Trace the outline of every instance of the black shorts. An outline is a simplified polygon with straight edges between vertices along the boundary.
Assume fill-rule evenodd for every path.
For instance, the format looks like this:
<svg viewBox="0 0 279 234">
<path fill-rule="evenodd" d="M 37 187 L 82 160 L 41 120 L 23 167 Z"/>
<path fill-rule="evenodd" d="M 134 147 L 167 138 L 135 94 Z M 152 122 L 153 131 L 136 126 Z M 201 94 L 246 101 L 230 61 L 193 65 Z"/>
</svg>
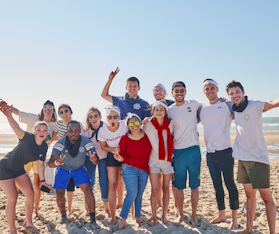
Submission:
<svg viewBox="0 0 279 234">
<path fill-rule="evenodd" d="M 75 191 L 75 184 L 73 178 L 71 178 L 68 184 L 67 189 L 68 192 L 72 192 Z"/>
<path fill-rule="evenodd" d="M 0 164 L 0 180 L 4 180 L 11 179 L 18 177 L 26 173 L 26 172 L 23 167 L 22 170 L 18 171 L 15 171 L 9 170 L 4 167 Z"/>
<path fill-rule="evenodd" d="M 109 152 L 108 152 L 107 156 L 106 165 L 108 167 L 121 167 L 122 163 L 118 161 L 114 158 L 113 153 Z"/>
</svg>

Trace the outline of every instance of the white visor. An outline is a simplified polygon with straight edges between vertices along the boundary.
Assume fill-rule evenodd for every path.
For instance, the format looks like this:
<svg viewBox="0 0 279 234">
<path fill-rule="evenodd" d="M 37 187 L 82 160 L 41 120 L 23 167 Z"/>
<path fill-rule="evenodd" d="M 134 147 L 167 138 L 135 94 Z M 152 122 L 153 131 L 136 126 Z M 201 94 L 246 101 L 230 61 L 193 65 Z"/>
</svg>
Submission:
<svg viewBox="0 0 279 234">
<path fill-rule="evenodd" d="M 165 97 L 167 97 L 167 93 L 166 89 L 164 85 L 160 83 L 156 84 L 153 88 L 153 89 L 157 86 L 161 87 L 166 93 L 164 96 Z"/>
<path fill-rule="evenodd" d="M 127 116 L 125 122 L 126 126 L 128 126 L 128 120 L 129 120 L 134 117 L 136 117 L 141 123 L 141 119 L 137 114 L 129 112 L 128 111 Z"/>
<path fill-rule="evenodd" d="M 218 83 L 216 81 L 212 80 L 208 80 L 203 83 L 203 87 L 208 84 L 213 84 L 217 87 L 218 87 Z"/>
<path fill-rule="evenodd" d="M 108 105 L 110 106 L 105 107 L 106 111 L 106 118 L 110 113 L 111 111 L 115 111 L 119 116 L 120 118 L 120 112 L 119 108 L 113 105 Z"/>
<path fill-rule="evenodd" d="M 162 105 L 166 110 L 167 112 L 167 105 L 164 103 L 160 101 L 157 101 L 153 103 L 152 103 L 151 107 L 152 105 L 152 110 L 156 109 L 154 108 L 159 106 Z"/>
</svg>

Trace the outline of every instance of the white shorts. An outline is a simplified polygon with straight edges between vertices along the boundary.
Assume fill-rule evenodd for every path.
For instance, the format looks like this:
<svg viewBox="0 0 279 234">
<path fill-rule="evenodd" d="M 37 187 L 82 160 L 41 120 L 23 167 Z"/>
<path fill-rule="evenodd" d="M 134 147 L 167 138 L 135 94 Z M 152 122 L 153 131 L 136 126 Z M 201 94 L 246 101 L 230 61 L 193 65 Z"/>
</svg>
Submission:
<svg viewBox="0 0 279 234">
<path fill-rule="evenodd" d="M 149 169 L 151 173 L 158 173 L 162 172 L 162 174 L 170 174 L 174 173 L 174 170 L 171 164 L 171 162 L 167 161 L 163 161 L 159 162 L 149 161 Z"/>
</svg>

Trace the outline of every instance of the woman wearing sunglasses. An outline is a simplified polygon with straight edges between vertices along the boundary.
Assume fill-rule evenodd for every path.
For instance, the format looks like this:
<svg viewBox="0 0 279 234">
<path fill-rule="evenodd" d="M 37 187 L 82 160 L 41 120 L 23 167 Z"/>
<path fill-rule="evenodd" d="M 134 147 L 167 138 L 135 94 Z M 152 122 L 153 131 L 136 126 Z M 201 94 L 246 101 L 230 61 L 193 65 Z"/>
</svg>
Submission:
<svg viewBox="0 0 279 234">
<path fill-rule="evenodd" d="M 61 104 L 58 109 L 58 114 L 62 120 L 58 120 L 55 124 L 54 130 L 52 135 L 51 142 L 55 140 L 57 137 L 58 134 L 58 140 L 65 136 L 67 133 L 67 127 L 68 123 L 72 120 L 72 116 L 73 112 L 70 106 L 66 104 Z M 71 208 L 73 200 L 73 197 L 75 189 L 75 184 L 73 179 L 71 178 L 68 185 L 67 190 L 68 213 L 69 216 L 71 213 Z"/>
<path fill-rule="evenodd" d="M 162 221 L 165 225 L 167 222 L 166 215 L 168 208 L 170 195 L 169 188 L 173 172 L 174 172 L 172 165 L 171 165 L 173 153 L 173 139 L 172 134 L 174 125 L 174 121 L 168 119 L 167 112 L 167 108 L 166 104 L 160 101 L 156 101 L 158 102 L 153 103 L 151 113 L 152 113 L 152 117 L 151 121 L 144 125 L 143 128 L 149 139 L 152 146 L 152 151 L 150 155 L 149 165 L 150 175 L 150 179 L 152 190 L 151 194 L 152 222 L 153 225 L 158 225 L 156 212 L 157 212 L 158 197 L 159 187 L 159 180 L 161 171 L 163 175 L 163 200 Z"/>
<path fill-rule="evenodd" d="M 50 145 L 51 141 L 50 141 L 54 128 L 57 117 L 55 111 L 54 103 L 48 100 L 43 104 L 43 107 L 40 112 L 39 114 L 36 114 L 24 112 L 17 109 L 13 107 L 12 110 L 13 114 L 18 115 L 19 117 L 19 122 L 25 123 L 27 125 L 26 132 L 31 133 L 33 133 L 33 128 L 35 123 L 39 121 L 44 121 L 47 123 L 48 129 L 48 134 L 45 140 L 48 145 Z M 32 170 L 33 170 L 34 174 L 34 189 L 35 193 L 34 200 L 35 209 L 34 211 L 37 217 L 38 215 L 38 211 L 40 200 L 41 195 L 40 186 L 40 179 L 38 174 L 37 161 L 36 161 L 28 163 L 24 167 L 25 171 L 28 172 Z"/>
<path fill-rule="evenodd" d="M 101 113 L 97 108 L 91 107 L 88 111 L 86 117 L 85 123 L 83 128 L 81 132 L 81 135 L 86 137 L 90 139 L 93 143 L 95 147 L 96 152 L 99 158 L 99 163 L 98 167 L 99 175 L 99 184 L 101 192 L 102 199 L 104 203 L 105 211 L 108 215 L 108 217 L 111 217 L 111 214 L 108 199 L 108 187 L 109 189 L 107 170 L 106 164 L 107 158 L 107 152 L 102 149 L 99 140 L 98 142 L 98 137 L 99 131 L 101 127 L 106 126 L 106 123 L 103 123 Z M 89 157 L 86 157 L 85 165 L 90 176 L 91 181 L 92 185 L 92 189 L 94 188 L 95 180 L 95 176 L 96 166 L 90 161 Z M 88 216 L 88 209 L 89 208 L 85 207 L 86 211 L 84 212 L 83 216 Z"/>
<path fill-rule="evenodd" d="M 8 122 L 20 141 L 16 147 L 4 157 L 0 161 L 0 185 L 6 196 L 8 201 L 6 207 L 6 216 L 8 225 L 11 233 L 18 233 L 15 225 L 16 213 L 16 205 L 18 196 L 17 187 L 18 186 L 25 196 L 25 210 L 26 222 L 25 227 L 36 228 L 32 221 L 32 216 L 34 204 L 34 194 L 32 184 L 24 169 L 24 164 L 30 162 L 37 161 L 38 173 L 40 186 L 43 185 L 49 188 L 45 181 L 44 172 L 44 161 L 48 147 L 45 141 L 48 134 L 48 128 L 47 123 L 42 121 L 36 123 L 31 127 L 34 127 L 34 134 L 23 131 L 18 124 L 12 117 L 13 107 L 8 105 L 3 101 L 0 100 L 0 109 L 7 118 Z"/>
<path fill-rule="evenodd" d="M 121 137 L 127 133 L 128 129 L 126 125 L 124 120 L 120 120 L 120 112 L 119 108 L 113 105 L 109 105 L 111 106 L 106 107 L 106 116 L 108 124 L 100 128 L 98 135 L 98 139 L 103 150 L 108 152 L 106 162 L 107 170 L 109 185 L 108 199 L 110 207 L 111 214 L 111 218 L 110 223 L 115 225 L 116 221 L 116 215 L 115 217 L 116 208 L 116 191 L 118 191 L 118 197 L 123 197 L 124 184 L 122 179 L 120 176 L 121 162 L 119 162 L 114 158 L 113 153 L 118 150 L 119 140 L 120 142 Z"/>
<path fill-rule="evenodd" d="M 146 134 L 141 129 L 141 120 L 139 116 L 133 113 L 128 113 L 126 120 L 126 124 L 129 130 L 127 134 L 121 138 L 119 145 L 120 148 L 119 153 L 117 150 L 114 154 L 115 159 L 122 163 L 122 172 L 123 178 L 127 192 L 127 194 L 125 198 L 120 216 L 121 218 L 119 225 L 119 229 L 123 229 L 125 226 L 129 211 L 134 202 L 135 215 L 136 221 L 139 225 L 142 221 L 140 217 L 141 212 L 142 200 L 142 196 L 146 186 L 148 178 L 149 168 L 148 164 L 151 151 L 151 145 Z"/>
</svg>

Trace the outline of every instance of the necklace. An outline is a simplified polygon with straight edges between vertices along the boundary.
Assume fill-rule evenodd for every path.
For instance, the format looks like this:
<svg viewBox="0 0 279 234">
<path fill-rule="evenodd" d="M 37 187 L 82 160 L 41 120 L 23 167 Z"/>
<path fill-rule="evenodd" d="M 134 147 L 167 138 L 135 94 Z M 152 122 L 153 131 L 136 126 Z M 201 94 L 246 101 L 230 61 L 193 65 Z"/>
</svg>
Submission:
<svg viewBox="0 0 279 234">
<path fill-rule="evenodd" d="M 143 137 L 141 132 L 140 135 L 137 137 L 136 137 L 131 134 L 129 134 L 129 137 L 134 140 L 139 140 Z"/>
</svg>

